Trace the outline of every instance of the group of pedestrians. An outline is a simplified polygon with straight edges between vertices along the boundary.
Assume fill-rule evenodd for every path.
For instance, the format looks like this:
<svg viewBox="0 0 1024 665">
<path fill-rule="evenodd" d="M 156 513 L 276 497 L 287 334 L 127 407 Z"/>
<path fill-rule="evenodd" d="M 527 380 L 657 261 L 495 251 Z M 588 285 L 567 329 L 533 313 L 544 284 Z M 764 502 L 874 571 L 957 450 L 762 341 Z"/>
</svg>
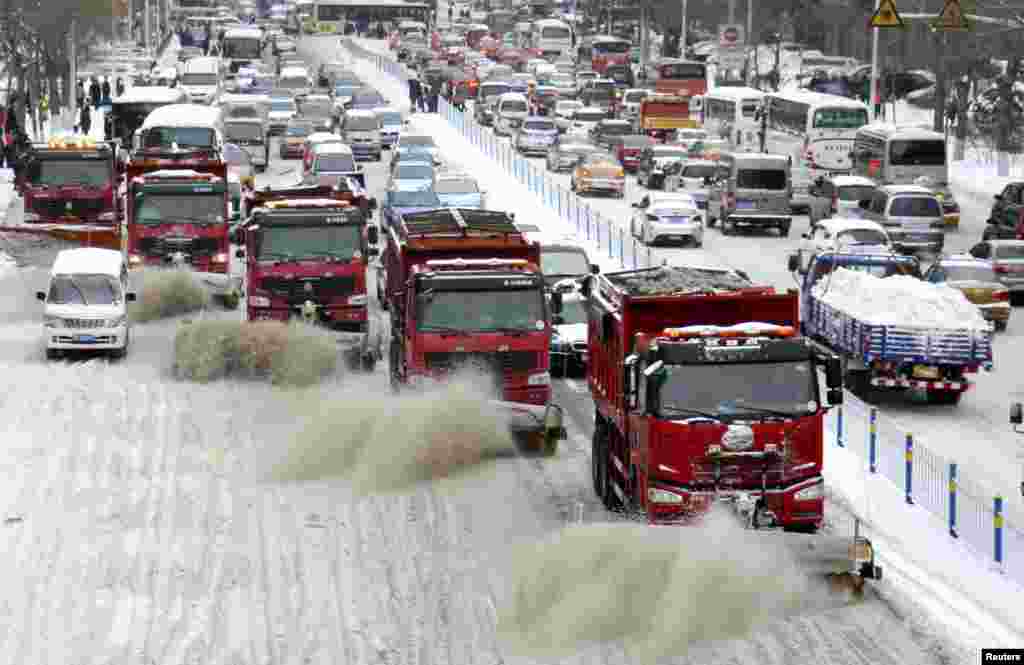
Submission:
<svg viewBox="0 0 1024 665">
<path fill-rule="evenodd" d="M 442 81 L 436 78 L 428 80 L 413 72 L 408 81 L 410 105 L 412 112 L 438 113 L 439 99 L 442 89 Z"/>
</svg>

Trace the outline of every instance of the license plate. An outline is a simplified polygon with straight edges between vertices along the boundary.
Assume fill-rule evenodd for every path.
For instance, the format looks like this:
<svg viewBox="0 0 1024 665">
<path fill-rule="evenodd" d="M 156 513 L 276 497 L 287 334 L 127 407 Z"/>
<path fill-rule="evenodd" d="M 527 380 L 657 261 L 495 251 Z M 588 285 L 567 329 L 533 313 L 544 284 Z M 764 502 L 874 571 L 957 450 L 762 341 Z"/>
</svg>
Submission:
<svg viewBox="0 0 1024 665">
<path fill-rule="evenodd" d="M 96 343 L 96 337 L 92 335 L 75 335 L 73 339 L 78 343 Z"/>
<path fill-rule="evenodd" d="M 913 374 L 916 378 L 929 379 L 939 379 L 939 369 L 936 367 L 924 365 L 915 365 L 913 368 Z"/>
<path fill-rule="evenodd" d="M 747 210 L 756 208 L 755 202 L 745 201 L 737 201 L 737 209 L 742 210 Z"/>
</svg>

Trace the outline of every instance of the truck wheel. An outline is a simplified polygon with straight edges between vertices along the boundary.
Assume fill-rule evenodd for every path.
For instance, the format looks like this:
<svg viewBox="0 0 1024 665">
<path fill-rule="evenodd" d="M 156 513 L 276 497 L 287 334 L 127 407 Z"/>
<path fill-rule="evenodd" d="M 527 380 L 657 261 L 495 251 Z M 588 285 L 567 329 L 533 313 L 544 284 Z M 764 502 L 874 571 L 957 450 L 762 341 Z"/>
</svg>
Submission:
<svg viewBox="0 0 1024 665">
<path fill-rule="evenodd" d="M 723 218 L 720 229 L 722 234 L 728 236 L 733 235 L 735 229 L 731 222 L 727 218 Z"/>
<path fill-rule="evenodd" d="M 602 503 L 609 510 L 616 510 L 622 506 L 612 488 L 609 466 L 608 453 L 607 429 L 602 419 L 596 420 L 592 444 L 592 473 L 595 492 Z"/>
<path fill-rule="evenodd" d="M 399 344 L 396 340 L 392 340 L 389 350 L 389 373 L 391 390 L 393 394 L 398 394 L 401 389 L 401 382 L 399 372 L 399 368 L 401 356 L 401 348 Z"/>
</svg>

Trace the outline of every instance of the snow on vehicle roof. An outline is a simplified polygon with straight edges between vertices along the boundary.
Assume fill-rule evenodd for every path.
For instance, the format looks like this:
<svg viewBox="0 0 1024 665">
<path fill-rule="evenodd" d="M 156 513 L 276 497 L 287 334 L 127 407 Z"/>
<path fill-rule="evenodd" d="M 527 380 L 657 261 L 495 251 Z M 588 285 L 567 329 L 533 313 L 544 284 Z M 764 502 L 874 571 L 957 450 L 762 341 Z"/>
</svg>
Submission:
<svg viewBox="0 0 1024 665">
<path fill-rule="evenodd" d="M 816 227 L 821 227 L 833 233 L 839 233 L 851 230 L 870 230 L 885 234 L 885 229 L 879 224 L 873 221 L 855 218 L 832 217 L 820 221 L 815 224 Z"/>
<path fill-rule="evenodd" d="M 507 92 L 502 94 L 499 98 L 499 103 L 507 101 L 515 101 L 520 100 L 526 102 L 527 100 L 526 96 L 522 93 L 516 92 Z"/>
<path fill-rule="evenodd" d="M 766 93 L 764 91 L 742 86 L 725 86 L 723 87 L 716 87 L 711 89 L 702 96 L 706 99 L 709 98 L 716 98 L 736 100 L 741 99 L 762 99 Z"/>
<path fill-rule="evenodd" d="M 836 95 L 805 90 L 784 90 L 767 94 L 769 98 L 777 98 L 807 104 L 813 108 L 820 107 L 834 107 L 855 109 L 867 109 L 866 105 L 860 101 Z"/>
<path fill-rule="evenodd" d="M 905 328 L 930 330 L 935 329 L 965 329 L 978 332 L 988 332 L 991 326 L 982 316 L 978 307 L 967 299 L 963 292 L 945 285 L 933 284 L 905 274 L 881 278 L 866 272 L 839 267 L 813 285 L 812 293 L 825 303 L 869 324 L 898 326 Z"/>
<path fill-rule="evenodd" d="M 658 206 L 662 206 L 674 203 L 678 203 L 688 205 L 696 205 L 695 201 L 691 195 L 683 192 L 659 193 L 653 192 L 649 194 L 650 207 Z"/>
<path fill-rule="evenodd" d="M 279 78 L 280 79 L 291 77 L 308 77 L 308 70 L 302 66 L 290 66 L 282 68 Z"/>
<path fill-rule="evenodd" d="M 171 104 L 153 110 L 146 118 L 140 129 L 144 130 L 154 127 L 170 127 L 174 128 L 203 127 L 215 128 L 221 121 L 222 116 L 220 107 L 205 106 L 194 104 Z"/>
<path fill-rule="evenodd" d="M 929 189 L 918 185 L 904 184 L 895 184 L 882 187 L 880 189 L 889 194 L 906 194 L 925 195 L 934 197 L 934 193 Z"/>
<path fill-rule="evenodd" d="M 375 118 L 377 114 L 377 109 L 352 109 L 345 112 L 345 117 L 366 118 Z"/>
<path fill-rule="evenodd" d="M 224 37 L 225 39 L 236 38 L 250 38 L 263 39 L 263 33 L 260 28 L 242 27 L 237 27 L 235 28 L 231 28 L 226 31 Z"/>
<path fill-rule="evenodd" d="M 125 93 L 117 97 L 112 101 L 119 104 L 142 103 L 167 103 L 171 104 L 188 100 L 188 95 L 183 88 L 173 88 L 165 86 L 134 86 L 126 89 Z"/>
<path fill-rule="evenodd" d="M 336 134 L 328 132 L 314 132 L 307 137 L 306 141 L 310 143 L 325 142 L 343 142 L 342 137 Z"/>
<path fill-rule="evenodd" d="M 915 125 L 899 125 L 892 123 L 873 123 L 861 127 L 856 131 L 859 133 L 870 134 L 892 140 L 920 140 L 925 139 L 946 140 L 943 134 Z"/>
<path fill-rule="evenodd" d="M 344 143 L 338 142 L 331 142 L 327 143 L 319 144 L 316 148 L 317 155 L 340 154 L 352 154 L 352 150 L 350 146 Z"/>
<path fill-rule="evenodd" d="M 122 253 L 116 250 L 96 248 L 74 248 L 60 251 L 56 257 L 51 270 L 51 274 L 67 275 L 84 274 L 100 274 L 113 276 L 119 278 L 122 272 L 123 260 Z"/>
<path fill-rule="evenodd" d="M 850 175 L 837 175 L 830 178 L 831 182 L 837 187 L 858 186 L 864 186 L 877 187 L 878 184 L 873 180 L 864 176 Z"/>
</svg>

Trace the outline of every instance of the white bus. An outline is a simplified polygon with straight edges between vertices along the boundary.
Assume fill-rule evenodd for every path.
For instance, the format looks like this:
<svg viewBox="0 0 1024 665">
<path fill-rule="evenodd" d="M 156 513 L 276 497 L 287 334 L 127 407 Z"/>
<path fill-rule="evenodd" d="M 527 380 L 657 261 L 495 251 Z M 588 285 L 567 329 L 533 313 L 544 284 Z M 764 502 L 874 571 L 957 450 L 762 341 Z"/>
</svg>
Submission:
<svg viewBox="0 0 1024 665">
<path fill-rule="evenodd" d="M 570 26 L 561 20 L 553 19 L 536 20 L 532 25 L 530 40 L 532 47 L 541 51 L 542 57 L 553 57 L 572 52 L 572 32 Z"/>
<path fill-rule="evenodd" d="M 725 138 L 729 143 L 730 149 L 760 152 L 760 128 L 756 116 L 765 93 L 754 88 L 725 86 L 713 88 L 702 97 L 702 125 L 709 136 Z"/>
<path fill-rule="evenodd" d="M 254 27 L 240 27 L 230 29 L 225 32 L 221 49 L 221 56 L 228 66 L 228 71 L 235 74 L 241 66 L 261 61 L 264 42 L 263 33 L 261 29 Z"/>
<path fill-rule="evenodd" d="M 765 152 L 790 156 L 792 165 L 793 204 L 795 208 L 805 208 L 809 205 L 808 186 L 819 176 L 850 173 L 852 168 L 851 155 L 857 130 L 868 123 L 868 107 L 862 102 L 834 95 L 805 91 L 783 91 L 765 94 L 764 101 L 768 113 Z"/>
</svg>

